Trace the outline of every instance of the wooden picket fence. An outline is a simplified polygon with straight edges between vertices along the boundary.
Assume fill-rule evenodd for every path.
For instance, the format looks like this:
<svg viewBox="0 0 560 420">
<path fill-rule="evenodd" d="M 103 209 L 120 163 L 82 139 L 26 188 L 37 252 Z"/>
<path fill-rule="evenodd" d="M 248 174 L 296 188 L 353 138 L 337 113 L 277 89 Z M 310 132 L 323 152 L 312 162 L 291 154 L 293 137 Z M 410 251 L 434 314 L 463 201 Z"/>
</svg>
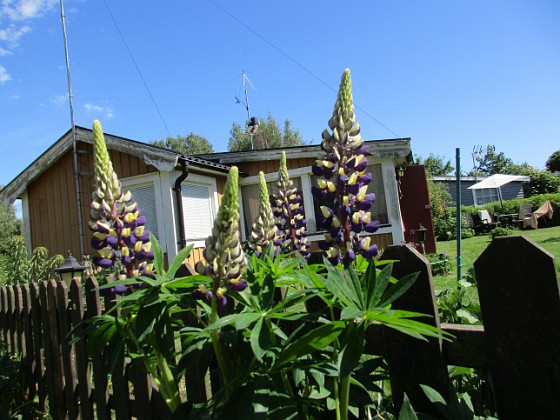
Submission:
<svg viewBox="0 0 560 420">
<path fill-rule="evenodd" d="M 448 365 L 462 366 L 487 369 L 492 380 L 499 417 L 505 419 L 525 418 L 540 419 L 555 418 L 560 410 L 560 292 L 553 256 L 523 237 L 496 238 L 474 263 L 484 326 L 440 325 L 429 262 L 413 249 L 404 245 L 388 247 L 381 259 L 399 260 L 394 267 L 394 276 L 398 278 L 410 272 L 420 272 L 419 278 L 411 290 L 397 301 L 394 307 L 433 315 L 430 322 L 455 336 L 451 341 L 431 340 L 423 342 L 382 327 L 369 328 L 366 349 L 367 353 L 385 356 L 389 366 L 393 395 L 398 404 L 406 392 L 416 410 L 437 415 L 432 404 L 426 398 L 417 384 L 428 384 L 445 396 L 448 391 Z M 69 291 L 63 283 L 45 282 L 2 287 L 0 293 L 0 338 L 12 353 L 21 355 L 26 371 L 25 387 L 30 398 L 37 397 L 41 408 L 49 410 L 52 417 L 58 419 L 109 419 L 160 419 L 168 416 L 169 412 L 155 386 L 148 376 L 125 361 L 110 375 L 101 354 L 87 356 L 85 340 L 68 347 L 64 340 L 72 326 L 84 319 L 102 313 L 103 306 L 112 304 L 99 298 L 94 280 L 87 280 L 83 291 L 79 282 L 73 281 Z M 201 381 L 189 390 L 189 379 L 186 390 L 187 398 L 202 403 L 211 390 L 200 389 Z"/>
</svg>

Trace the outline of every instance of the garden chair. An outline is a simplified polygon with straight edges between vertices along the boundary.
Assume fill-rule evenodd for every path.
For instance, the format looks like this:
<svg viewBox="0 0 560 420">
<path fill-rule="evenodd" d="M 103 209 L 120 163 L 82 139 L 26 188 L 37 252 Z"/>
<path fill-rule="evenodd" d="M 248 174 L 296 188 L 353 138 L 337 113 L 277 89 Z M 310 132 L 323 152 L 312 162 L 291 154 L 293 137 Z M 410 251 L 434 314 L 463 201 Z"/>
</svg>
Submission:
<svg viewBox="0 0 560 420">
<path fill-rule="evenodd" d="M 488 231 L 492 230 L 493 229 L 498 226 L 502 226 L 499 222 L 495 222 L 492 218 L 493 217 L 489 214 L 488 210 L 484 209 L 485 210 L 478 210 L 477 213 L 480 219 L 483 226 L 486 226 Z"/>
<path fill-rule="evenodd" d="M 552 205 L 550 201 L 546 200 L 541 206 L 528 217 L 524 218 L 524 227 L 530 227 L 534 229 L 538 228 L 539 219 L 542 219 L 546 226 L 549 226 L 544 217 L 545 215 L 548 219 L 552 219 L 554 210 Z"/>
<path fill-rule="evenodd" d="M 519 228 L 525 227 L 524 226 L 524 219 L 531 216 L 532 212 L 532 205 L 530 204 L 521 204 L 519 208 L 519 210 L 517 218 L 512 221 L 515 226 Z"/>
</svg>

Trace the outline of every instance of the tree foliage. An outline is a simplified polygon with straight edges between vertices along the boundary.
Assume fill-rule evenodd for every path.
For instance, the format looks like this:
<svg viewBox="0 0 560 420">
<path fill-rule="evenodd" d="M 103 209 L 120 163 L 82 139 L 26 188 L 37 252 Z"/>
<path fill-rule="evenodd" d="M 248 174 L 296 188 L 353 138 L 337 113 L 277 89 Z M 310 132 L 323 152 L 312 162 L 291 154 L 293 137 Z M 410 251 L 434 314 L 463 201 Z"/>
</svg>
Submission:
<svg viewBox="0 0 560 420">
<path fill-rule="evenodd" d="M 496 153 L 495 145 L 487 145 L 484 153 L 479 153 L 474 156 L 475 166 L 468 174 L 470 176 L 488 176 L 496 174 L 523 175 L 530 175 L 533 170 L 527 162 L 521 163 L 514 163 L 512 159 L 507 157 L 503 152 Z"/>
<path fill-rule="evenodd" d="M 183 154 L 190 155 L 213 153 L 214 151 L 213 146 L 207 138 L 191 132 L 186 136 L 179 135 L 175 137 L 168 137 L 164 140 L 157 140 L 150 142 L 150 144 L 176 151 Z"/>
<path fill-rule="evenodd" d="M 535 171 L 531 174 L 530 189 L 531 195 L 546 194 L 552 193 L 556 193 L 560 191 L 560 177 L 554 175 L 549 172 L 545 171 Z"/>
<path fill-rule="evenodd" d="M 276 120 L 269 113 L 266 119 L 259 119 L 259 125 L 257 130 L 253 137 L 253 146 L 252 148 L 250 136 L 242 126 L 234 122 L 230 131 L 230 136 L 228 144 L 228 151 L 238 151 L 257 150 L 297 146 L 300 146 L 308 144 L 302 137 L 299 130 L 291 128 L 291 123 L 287 118 L 284 122 L 283 130 L 281 129 Z"/>
<path fill-rule="evenodd" d="M 430 178 L 434 176 L 444 176 L 449 174 L 455 169 L 448 158 L 446 162 L 444 157 L 430 153 L 430 155 L 425 159 L 420 156 L 416 155 L 415 158 L 418 165 L 424 165 L 427 176 Z"/>
<path fill-rule="evenodd" d="M 560 150 L 558 150 L 555 152 L 547 159 L 546 164 L 546 169 L 550 172 L 559 172 L 560 170 Z"/>
<path fill-rule="evenodd" d="M 10 250 L 10 242 L 13 237 L 21 235 L 22 229 L 22 221 L 16 218 L 14 206 L 10 205 L 0 205 L 0 254 L 7 254 Z"/>
</svg>

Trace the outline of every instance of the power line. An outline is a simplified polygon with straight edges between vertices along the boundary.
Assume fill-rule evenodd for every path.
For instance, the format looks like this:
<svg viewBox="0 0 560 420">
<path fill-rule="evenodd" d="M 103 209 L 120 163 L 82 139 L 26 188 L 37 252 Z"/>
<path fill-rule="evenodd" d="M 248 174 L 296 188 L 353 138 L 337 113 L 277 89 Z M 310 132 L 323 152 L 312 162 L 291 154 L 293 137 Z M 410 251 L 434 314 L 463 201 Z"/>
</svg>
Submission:
<svg viewBox="0 0 560 420">
<path fill-rule="evenodd" d="M 169 137 L 173 137 L 162 114 L 159 108 L 151 91 L 148 86 L 146 81 L 132 53 L 120 29 L 106 1 L 107 0 L 103 0 L 109 14 L 122 41 L 144 85 L 144 86 L 148 93 L 160 118 L 168 133 Z"/>
<path fill-rule="evenodd" d="M 338 91 L 314 73 L 283 50 L 253 29 L 241 20 L 218 4 L 213 0 L 207 0 L 212 4 L 249 31 L 278 52 L 301 69 L 309 75 L 318 81 L 330 90 L 337 93 Z M 355 108 L 359 109 L 362 113 L 398 138 L 403 138 L 378 120 L 362 108 L 355 104 L 354 103 Z"/>
</svg>

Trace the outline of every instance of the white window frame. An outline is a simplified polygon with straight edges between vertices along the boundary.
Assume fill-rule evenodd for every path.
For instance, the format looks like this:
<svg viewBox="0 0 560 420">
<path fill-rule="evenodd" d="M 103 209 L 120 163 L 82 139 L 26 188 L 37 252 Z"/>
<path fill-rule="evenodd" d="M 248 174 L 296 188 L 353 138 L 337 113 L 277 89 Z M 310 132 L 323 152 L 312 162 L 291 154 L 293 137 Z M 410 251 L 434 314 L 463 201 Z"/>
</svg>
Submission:
<svg viewBox="0 0 560 420">
<path fill-rule="evenodd" d="M 475 206 L 483 206 L 486 204 L 498 201 L 501 199 L 501 192 L 500 188 L 486 188 L 482 189 L 472 189 L 473 199 Z M 490 190 L 496 190 L 496 194 L 490 194 L 485 192 Z M 496 197 L 496 199 L 491 201 L 487 201 L 485 200 L 492 197 Z M 483 199 L 485 201 L 478 204 L 479 199 Z"/>
<path fill-rule="evenodd" d="M 312 173 L 311 166 L 287 170 L 290 178 L 301 177 L 302 199 L 306 219 L 309 227 L 313 227 L 313 230 L 309 229 L 310 232 L 316 232 L 316 218 L 313 201 L 313 196 L 311 191 L 312 185 L 311 177 Z M 259 175 L 244 178 L 239 180 L 239 189 L 238 194 L 240 202 L 240 219 L 242 226 L 241 232 L 243 241 L 247 240 L 245 232 L 246 222 L 243 207 L 241 188 L 244 186 L 256 184 L 259 182 Z M 389 213 L 389 224 L 385 225 L 374 233 L 363 233 L 364 236 L 383 234 L 388 233 L 393 234 L 391 220 L 391 216 Z M 279 172 L 265 173 L 265 180 L 268 182 L 277 180 Z M 313 242 L 324 239 L 323 233 L 315 233 L 308 236 L 308 239 Z M 382 171 L 385 191 L 387 191 L 387 184 L 385 171 Z M 373 163 L 381 163 L 383 168 L 384 162 L 370 162 Z M 388 201 L 386 206 L 389 207 Z M 393 166 L 393 174 L 394 172 L 394 164 Z"/>
<path fill-rule="evenodd" d="M 153 186 L 154 192 L 156 215 L 156 223 L 158 231 L 158 240 L 164 252 L 167 252 L 167 243 L 165 225 L 163 218 L 164 212 L 162 202 L 162 196 L 161 181 L 157 172 L 150 173 L 121 179 L 121 184 L 123 191 L 126 191 L 133 188 L 148 186 Z M 141 207 L 139 211 L 143 211 Z"/>
<path fill-rule="evenodd" d="M 182 182 L 182 186 L 189 185 L 207 187 L 209 191 L 211 215 L 211 227 L 212 227 L 218 211 L 219 206 L 218 201 L 217 183 L 215 178 L 196 174 L 189 174 L 187 178 Z M 205 246 L 205 240 L 188 241 L 188 234 L 186 231 L 186 226 L 182 226 L 185 230 L 185 234 L 187 237 L 187 245 L 193 244 L 193 248 L 200 248 Z M 183 215 L 187 209 L 183 207 Z M 182 222 L 185 223 L 186 219 Z"/>
</svg>

